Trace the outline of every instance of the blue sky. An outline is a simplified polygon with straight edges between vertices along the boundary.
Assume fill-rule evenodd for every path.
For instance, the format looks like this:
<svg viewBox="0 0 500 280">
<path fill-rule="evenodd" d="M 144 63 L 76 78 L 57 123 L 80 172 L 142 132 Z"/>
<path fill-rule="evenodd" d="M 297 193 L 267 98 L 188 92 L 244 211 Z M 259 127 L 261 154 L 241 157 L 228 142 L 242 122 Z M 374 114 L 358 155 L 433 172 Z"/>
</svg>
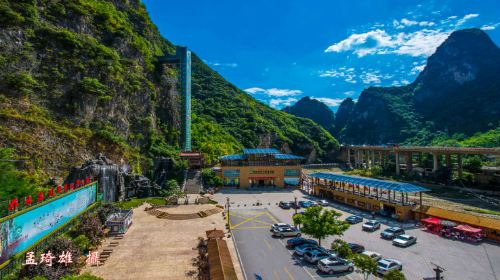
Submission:
<svg viewBox="0 0 500 280">
<path fill-rule="evenodd" d="M 376 1 L 372 0 L 344 1 L 257 0 L 247 1 L 221 0 L 214 1 L 192 0 L 172 1 L 168 0 L 144 0 L 153 22 L 157 25 L 162 35 L 175 44 L 188 46 L 225 78 L 258 99 L 277 109 L 292 104 L 303 96 L 310 96 L 325 102 L 334 110 L 343 99 L 349 97 L 356 99 L 364 88 L 371 86 L 403 85 L 412 82 L 425 65 L 426 59 L 453 30 L 472 27 L 481 28 L 487 32 L 496 44 L 500 46 L 500 0 L 401 1 L 393 0 Z"/>
</svg>

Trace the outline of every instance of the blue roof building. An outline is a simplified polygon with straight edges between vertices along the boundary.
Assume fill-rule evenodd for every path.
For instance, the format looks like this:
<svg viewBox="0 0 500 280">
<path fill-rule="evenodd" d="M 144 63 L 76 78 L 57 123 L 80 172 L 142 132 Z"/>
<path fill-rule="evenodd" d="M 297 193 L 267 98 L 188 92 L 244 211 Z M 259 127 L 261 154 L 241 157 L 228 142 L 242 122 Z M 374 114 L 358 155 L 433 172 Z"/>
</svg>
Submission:
<svg viewBox="0 0 500 280">
<path fill-rule="evenodd" d="M 300 163 L 306 159 L 297 155 L 282 153 L 278 150 L 273 148 L 256 148 L 254 149 L 243 149 L 241 153 L 222 156 L 220 158 L 222 172 L 221 175 L 225 186 L 232 186 L 246 188 L 269 187 L 277 187 L 298 186 L 300 182 L 301 168 Z"/>
</svg>

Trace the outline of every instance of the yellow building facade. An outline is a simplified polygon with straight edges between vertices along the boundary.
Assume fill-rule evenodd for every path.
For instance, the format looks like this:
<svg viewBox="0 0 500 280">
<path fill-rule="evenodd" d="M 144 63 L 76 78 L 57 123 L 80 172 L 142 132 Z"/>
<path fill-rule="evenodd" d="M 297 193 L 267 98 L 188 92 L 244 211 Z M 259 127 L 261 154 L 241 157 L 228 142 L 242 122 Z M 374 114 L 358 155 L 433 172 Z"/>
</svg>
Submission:
<svg viewBox="0 0 500 280">
<path fill-rule="evenodd" d="M 279 187 L 296 186 L 300 185 L 301 169 L 301 165 L 302 157 L 289 154 L 283 154 L 275 149 L 242 149 L 244 153 L 224 156 L 220 158 L 221 164 L 221 170 L 220 175 L 225 186 L 232 187 L 246 188 L 269 187 Z"/>
</svg>

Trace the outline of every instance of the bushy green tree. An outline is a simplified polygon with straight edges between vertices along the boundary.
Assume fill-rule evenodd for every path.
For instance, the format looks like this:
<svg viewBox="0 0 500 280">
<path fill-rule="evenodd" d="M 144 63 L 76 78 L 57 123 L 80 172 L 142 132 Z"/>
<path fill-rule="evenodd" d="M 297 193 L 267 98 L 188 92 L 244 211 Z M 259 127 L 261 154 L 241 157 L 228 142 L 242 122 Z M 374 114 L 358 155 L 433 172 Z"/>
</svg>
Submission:
<svg viewBox="0 0 500 280">
<path fill-rule="evenodd" d="M 321 240 L 329 236 L 334 235 L 341 235 L 349 228 L 349 224 L 347 222 L 337 219 L 342 215 L 334 210 L 330 210 L 324 209 L 320 206 L 313 206 L 306 209 L 303 215 L 301 231 L 306 234 L 318 239 L 319 246 L 321 244 Z"/>
<path fill-rule="evenodd" d="M 214 170 L 210 168 L 207 168 L 202 170 L 202 176 L 204 184 L 205 185 L 209 186 L 216 187 L 222 186 L 223 182 L 221 178 L 218 176 L 216 174 Z"/>
<path fill-rule="evenodd" d="M 103 278 L 96 276 L 93 275 L 87 272 L 80 275 L 76 275 L 66 276 L 62 277 L 61 280 L 104 280 Z"/>
<path fill-rule="evenodd" d="M 74 239 L 73 242 L 79 249 L 82 253 L 84 253 L 88 251 L 91 245 L 90 241 L 85 235 L 81 234 Z"/>
<path fill-rule="evenodd" d="M 353 258 L 353 261 L 355 265 L 361 272 L 362 273 L 365 280 L 368 279 L 369 275 L 377 273 L 376 272 L 377 268 L 377 264 L 375 260 L 370 257 L 366 255 L 360 254 L 355 254 Z"/>
<path fill-rule="evenodd" d="M 402 272 L 398 270 L 393 270 L 391 271 L 390 271 L 386 274 L 383 276 L 383 280 L 406 280 L 406 278 Z"/>
<path fill-rule="evenodd" d="M 482 162 L 480 157 L 478 156 L 472 156 L 464 159 L 463 164 L 463 169 L 468 171 L 472 173 L 477 173 L 481 172 Z"/>
<path fill-rule="evenodd" d="M 340 239 L 337 239 L 333 241 L 331 245 L 331 249 L 337 253 L 339 257 L 344 258 L 350 258 L 352 255 L 353 254 L 351 249 L 349 248 L 348 243 Z"/>
<path fill-rule="evenodd" d="M 0 148 L 0 214 L 2 215 L 6 214 L 7 209 L 8 201 L 13 198 L 17 198 L 21 200 L 26 196 L 33 193 L 34 189 L 30 185 L 24 174 L 18 170 L 14 164 L 14 150 L 4 148 Z M 20 200 L 20 205 L 22 202 Z"/>
</svg>

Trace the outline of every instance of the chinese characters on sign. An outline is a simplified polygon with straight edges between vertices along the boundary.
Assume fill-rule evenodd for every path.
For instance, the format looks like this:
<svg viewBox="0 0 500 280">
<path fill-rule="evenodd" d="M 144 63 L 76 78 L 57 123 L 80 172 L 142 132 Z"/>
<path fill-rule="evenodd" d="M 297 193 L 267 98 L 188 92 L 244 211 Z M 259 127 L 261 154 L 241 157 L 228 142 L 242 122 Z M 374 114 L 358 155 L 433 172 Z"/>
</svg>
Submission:
<svg viewBox="0 0 500 280">
<path fill-rule="evenodd" d="M 87 265 L 93 266 L 96 265 L 98 266 L 99 264 L 99 255 L 97 251 L 91 251 L 93 252 L 89 252 L 89 254 L 86 260 Z"/>
<path fill-rule="evenodd" d="M 56 257 L 50 250 L 45 253 L 40 254 L 39 262 L 36 261 L 36 257 L 34 252 L 28 252 L 26 253 L 26 257 L 24 265 L 31 265 L 46 264 L 44 265 L 51 267 L 53 264 L 55 258 L 56 260 Z M 73 263 L 72 259 L 72 255 L 70 251 L 63 251 L 58 257 L 57 263 L 63 264 L 66 266 L 69 264 Z"/>
</svg>

